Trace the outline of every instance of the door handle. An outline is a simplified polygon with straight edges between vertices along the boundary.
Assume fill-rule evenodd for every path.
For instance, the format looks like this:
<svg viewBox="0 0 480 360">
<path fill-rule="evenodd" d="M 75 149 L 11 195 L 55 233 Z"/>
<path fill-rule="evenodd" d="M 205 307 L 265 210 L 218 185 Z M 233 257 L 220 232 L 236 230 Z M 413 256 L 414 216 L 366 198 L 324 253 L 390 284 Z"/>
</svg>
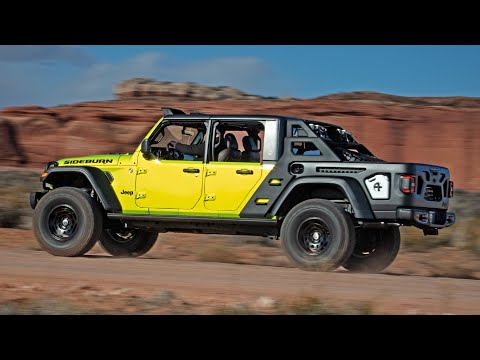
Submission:
<svg viewBox="0 0 480 360">
<path fill-rule="evenodd" d="M 199 169 L 193 168 L 185 168 L 184 167 L 183 172 L 188 173 L 199 173 L 200 171 Z"/>
<path fill-rule="evenodd" d="M 253 170 L 243 169 L 239 170 L 236 171 L 237 174 L 246 175 L 253 175 Z"/>
</svg>

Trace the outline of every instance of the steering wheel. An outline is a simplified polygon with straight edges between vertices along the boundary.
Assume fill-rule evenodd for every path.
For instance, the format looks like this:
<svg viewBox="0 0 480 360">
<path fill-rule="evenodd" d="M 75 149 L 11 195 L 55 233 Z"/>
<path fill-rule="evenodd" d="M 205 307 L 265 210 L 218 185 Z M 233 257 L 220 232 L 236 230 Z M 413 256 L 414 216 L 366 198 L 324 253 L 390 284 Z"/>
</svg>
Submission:
<svg viewBox="0 0 480 360">
<path fill-rule="evenodd" d="M 175 149 L 175 146 L 176 142 L 172 141 L 167 144 L 167 152 L 166 156 L 168 160 L 183 160 L 184 156 L 182 153 Z"/>
<path fill-rule="evenodd" d="M 183 154 L 173 148 L 168 148 L 167 151 L 167 159 L 170 160 L 183 160 L 184 156 Z"/>
</svg>

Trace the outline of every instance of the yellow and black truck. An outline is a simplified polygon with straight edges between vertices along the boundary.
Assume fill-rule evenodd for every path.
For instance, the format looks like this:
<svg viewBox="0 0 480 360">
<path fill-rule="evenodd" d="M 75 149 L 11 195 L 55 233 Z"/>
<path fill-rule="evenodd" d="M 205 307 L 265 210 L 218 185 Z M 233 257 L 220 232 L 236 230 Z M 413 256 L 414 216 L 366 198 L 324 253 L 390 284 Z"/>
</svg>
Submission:
<svg viewBox="0 0 480 360">
<path fill-rule="evenodd" d="M 437 165 L 386 162 L 376 157 L 347 131 L 334 124 L 284 116 L 186 113 L 180 110 L 168 108 L 133 153 L 84 156 L 49 162 L 41 176 L 44 191 L 31 193 L 29 202 L 34 210 L 34 232 L 42 248 L 51 254 L 59 256 L 81 256 L 90 250 L 97 241 L 112 256 L 140 256 L 152 248 L 160 232 L 177 232 L 269 236 L 280 240 L 287 256 L 297 266 L 306 270 L 330 271 L 341 266 L 351 271 L 366 272 L 381 272 L 394 261 L 400 246 L 400 226 L 415 226 L 428 235 L 437 235 L 439 229 L 455 224 L 455 214 L 448 211 L 449 198 L 453 196 L 453 183 L 448 169 Z"/>
</svg>

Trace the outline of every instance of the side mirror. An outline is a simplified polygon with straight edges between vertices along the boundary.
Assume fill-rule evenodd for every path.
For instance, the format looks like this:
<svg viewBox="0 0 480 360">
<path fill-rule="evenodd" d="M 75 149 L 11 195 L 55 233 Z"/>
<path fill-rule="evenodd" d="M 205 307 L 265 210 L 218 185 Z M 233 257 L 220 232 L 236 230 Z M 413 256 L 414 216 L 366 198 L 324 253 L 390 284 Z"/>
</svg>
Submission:
<svg viewBox="0 0 480 360">
<path fill-rule="evenodd" d="M 151 152 L 151 141 L 148 139 L 144 139 L 141 144 L 141 152 L 146 156 L 150 156 Z"/>
</svg>

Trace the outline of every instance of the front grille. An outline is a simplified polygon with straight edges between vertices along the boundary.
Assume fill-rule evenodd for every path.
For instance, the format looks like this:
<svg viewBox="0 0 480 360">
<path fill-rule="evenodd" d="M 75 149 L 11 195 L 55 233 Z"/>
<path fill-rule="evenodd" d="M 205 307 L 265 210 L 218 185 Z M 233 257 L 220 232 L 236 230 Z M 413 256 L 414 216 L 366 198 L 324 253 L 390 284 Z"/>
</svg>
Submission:
<svg viewBox="0 0 480 360">
<path fill-rule="evenodd" d="M 425 188 L 425 197 L 424 195 L 425 200 L 430 201 L 437 201 L 437 202 L 442 200 L 442 190 L 441 186 L 435 185 L 427 185 Z"/>
</svg>

